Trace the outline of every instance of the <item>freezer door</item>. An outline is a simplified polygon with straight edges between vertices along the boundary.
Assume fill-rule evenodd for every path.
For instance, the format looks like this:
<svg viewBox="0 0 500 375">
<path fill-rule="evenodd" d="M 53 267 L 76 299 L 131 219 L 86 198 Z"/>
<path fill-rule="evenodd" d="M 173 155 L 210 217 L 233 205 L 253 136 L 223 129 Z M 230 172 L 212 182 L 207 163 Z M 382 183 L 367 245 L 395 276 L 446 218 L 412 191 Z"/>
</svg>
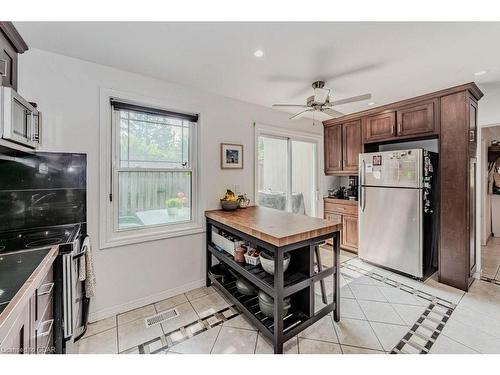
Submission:
<svg viewBox="0 0 500 375">
<path fill-rule="evenodd" d="M 410 149 L 412 150 L 391 151 L 371 153 L 360 154 L 359 160 L 360 176 L 360 185 L 371 186 L 388 186 L 399 187 L 418 188 L 422 187 L 422 161 L 423 149 Z"/>
<path fill-rule="evenodd" d="M 422 193 L 422 189 L 398 188 L 360 187 L 362 191 L 359 212 L 359 243 L 358 252 L 361 259 L 411 275 L 419 278 L 423 278 L 423 236 Z"/>
</svg>

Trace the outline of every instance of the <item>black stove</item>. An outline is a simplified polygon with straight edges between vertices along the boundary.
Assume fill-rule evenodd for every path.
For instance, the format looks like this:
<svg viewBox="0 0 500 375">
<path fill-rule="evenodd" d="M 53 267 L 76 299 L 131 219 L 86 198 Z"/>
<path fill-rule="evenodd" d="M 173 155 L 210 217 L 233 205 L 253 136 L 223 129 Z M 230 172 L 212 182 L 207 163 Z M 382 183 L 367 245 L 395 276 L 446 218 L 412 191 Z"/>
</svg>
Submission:
<svg viewBox="0 0 500 375">
<path fill-rule="evenodd" d="M 4 232 L 0 233 L 0 254 L 7 253 L 14 251 L 47 247 L 72 241 L 78 229 L 78 225 L 66 225 L 47 228 L 41 228 L 11 232 Z"/>
<path fill-rule="evenodd" d="M 47 254 L 53 245 L 71 243 L 80 232 L 80 224 L 66 225 L 33 229 L 20 231 L 0 232 L 0 313 L 3 311 L 10 301 Z"/>
</svg>

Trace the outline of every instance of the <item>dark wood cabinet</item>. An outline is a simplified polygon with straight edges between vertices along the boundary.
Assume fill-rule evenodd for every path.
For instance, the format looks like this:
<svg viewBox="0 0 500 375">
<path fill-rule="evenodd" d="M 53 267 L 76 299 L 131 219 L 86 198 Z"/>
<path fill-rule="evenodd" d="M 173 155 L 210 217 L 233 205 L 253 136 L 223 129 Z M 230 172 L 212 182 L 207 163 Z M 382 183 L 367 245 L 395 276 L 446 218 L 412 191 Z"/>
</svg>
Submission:
<svg viewBox="0 0 500 375">
<path fill-rule="evenodd" d="M 346 171 L 358 172 L 358 164 L 359 154 L 362 153 L 361 125 L 361 121 L 359 120 L 354 121 L 343 124 L 342 133 L 343 131 L 343 170 Z"/>
<path fill-rule="evenodd" d="M 362 152 L 361 123 L 360 119 L 342 124 L 338 124 L 324 128 L 325 165 L 325 174 L 330 175 L 348 175 L 357 174 L 358 168 L 358 155 Z"/>
<path fill-rule="evenodd" d="M 28 49 L 26 44 L 11 22 L 0 22 L 0 73 L 1 85 L 14 88 L 17 92 L 17 79 L 18 75 L 17 71 L 18 59 L 18 54 L 23 53 Z"/>
<path fill-rule="evenodd" d="M 435 116 L 438 111 L 438 100 L 435 99 L 427 102 L 403 108 L 397 110 L 397 136 L 402 136 L 421 135 L 435 132 L 437 123 Z"/>
<path fill-rule="evenodd" d="M 351 114 L 323 122 L 326 129 L 342 125 L 344 139 L 342 146 L 348 143 L 346 125 L 352 122 L 361 121 L 362 142 L 359 152 L 375 152 L 380 149 L 380 145 L 392 142 L 415 141 L 436 138 L 439 146 L 439 181 L 437 181 L 440 191 L 439 224 L 439 282 L 467 291 L 476 270 L 476 205 L 475 200 L 477 171 L 476 161 L 478 100 L 484 95 L 473 82 L 462 85 Z M 340 214 L 344 224 L 342 245 L 345 249 L 348 244 L 354 244 L 355 235 L 349 236 L 353 231 L 354 220 L 349 220 L 349 215 L 325 208 L 325 213 Z M 331 174 L 348 174 L 344 167 L 355 169 L 350 162 L 354 160 L 354 152 L 346 156 L 347 149 L 343 154 L 344 166 L 341 172 Z M 331 151 L 325 147 L 325 153 Z M 349 148 L 353 150 L 352 144 Z"/>
<path fill-rule="evenodd" d="M 343 229 L 342 227 L 341 247 L 348 249 L 352 251 L 357 252 L 358 244 L 358 216 L 352 216 L 344 215 L 342 219 Z"/>
<path fill-rule="evenodd" d="M 396 136 L 396 117 L 395 112 L 389 112 L 366 117 L 363 119 L 364 141 L 365 143 L 372 142 L 379 142 L 379 141 L 394 137 Z"/>
<path fill-rule="evenodd" d="M 55 307 L 54 300 L 54 269 L 52 265 L 42 277 L 37 286 L 36 291 L 29 293 L 30 297 L 23 302 L 12 301 L 11 303 L 19 303 L 18 312 L 12 314 L 12 318 L 8 317 L 8 322 L 3 323 L 2 332 L 6 332 L 5 336 L 0 335 L 0 354 L 42 354 L 53 353 L 52 347 L 54 342 L 55 326 L 54 311 Z"/>
<path fill-rule="evenodd" d="M 330 221 L 342 223 L 341 240 L 341 247 L 342 249 L 357 253 L 358 243 L 358 202 L 356 201 L 343 200 L 330 198 L 324 198 L 324 218 Z"/>
<path fill-rule="evenodd" d="M 342 150 L 342 124 L 324 128 L 324 138 L 325 160 L 325 174 L 333 174 L 342 171 L 342 159 L 343 155 Z"/>
</svg>

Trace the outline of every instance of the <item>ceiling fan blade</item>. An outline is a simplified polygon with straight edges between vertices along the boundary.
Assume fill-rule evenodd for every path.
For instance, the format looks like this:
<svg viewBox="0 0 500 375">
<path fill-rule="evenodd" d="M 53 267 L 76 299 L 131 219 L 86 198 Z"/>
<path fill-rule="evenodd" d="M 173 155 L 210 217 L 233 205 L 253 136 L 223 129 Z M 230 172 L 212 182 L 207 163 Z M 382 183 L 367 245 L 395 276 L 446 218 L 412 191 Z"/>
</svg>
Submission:
<svg viewBox="0 0 500 375">
<path fill-rule="evenodd" d="M 344 116 L 344 114 L 331 108 L 322 108 L 321 111 L 326 114 L 330 116 L 335 118 L 338 117 Z"/>
<path fill-rule="evenodd" d="M 361 101 L 370 99 L 372 97 L 371 94 L 363 94 L 365 95 L 361 95 L 343 99 L 333 101 L 333 102 L 330 103 L 333 105 L 338 105 L 345 104 L 353 102 Z"/>
<path fill-rule="evenodd" d="M 308 112 L 312 111 L 312 109 L 307 109 L 305 110 L 300 112 L 296 114 L 291 117 L 290 116 L 290 120 L 300 119 L 298 118 L 300 118 Z"/>
<path fill-rule="evenodd" d="M 271 106 L 276 107 L 299 107 L 306 108 L 309 106 L 305 105 L 291 104 L 274 104 Z"/>
</svg>

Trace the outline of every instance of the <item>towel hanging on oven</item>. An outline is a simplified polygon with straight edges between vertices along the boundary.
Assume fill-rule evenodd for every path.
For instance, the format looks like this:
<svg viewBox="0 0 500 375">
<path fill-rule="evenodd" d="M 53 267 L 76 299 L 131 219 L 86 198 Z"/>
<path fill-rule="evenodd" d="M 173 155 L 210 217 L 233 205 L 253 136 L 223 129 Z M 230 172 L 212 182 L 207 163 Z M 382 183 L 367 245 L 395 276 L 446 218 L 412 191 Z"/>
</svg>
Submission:
<svg viewBox="0 0 500 375">
<path fill-rule="evenodd" d="M 82 252 L 85 252 L 84 256 L 81 259 L 79 266 L 79 280 L 85 283 L 85 293 L 87 298 L 92 298 L 95 294 L 95 285 L 96 281 L 95 277 L 92 250 L 89 236 L 86 236 L 83 242 L 82 248 Z"/>
</svg>

